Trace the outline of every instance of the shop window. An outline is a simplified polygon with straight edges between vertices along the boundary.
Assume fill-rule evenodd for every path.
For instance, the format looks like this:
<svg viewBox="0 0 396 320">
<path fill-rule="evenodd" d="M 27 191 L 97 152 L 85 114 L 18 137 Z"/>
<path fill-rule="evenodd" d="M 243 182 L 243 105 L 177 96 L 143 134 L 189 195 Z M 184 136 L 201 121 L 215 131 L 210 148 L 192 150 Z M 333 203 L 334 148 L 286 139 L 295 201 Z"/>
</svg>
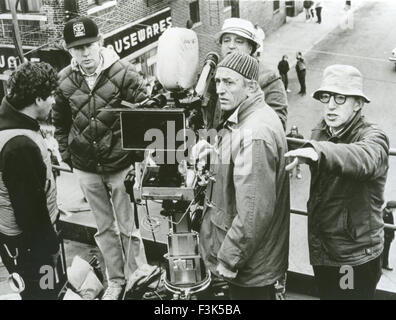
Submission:
<svg viewBox="0 0 396 320">
<path fill-rule="evenodd" d="M 19 0 L 17 8 L 17 12 L 26 13 L 31 13 L 40 12 L 41 2 L 40 0 Z M 11 3 L 16 3 L 10 0 L 0 0 L 0 11 L 5 12 L 11 12 L 10 7 Z"/>
<path fill-rule="evenodd" d="M 147 0 L 147 6 L 150 7 L 164 2 L 164 0 Z"/>
<path fill-rule="evenodd" d="M 231 7 L 231 0 L 225 0 L 223 1 L 224 5 L 224 8 Z"/>
<path fill-rule="evenodd" d="M 275 12 L 279 11 L 280 5 L 280 1 L 273 1 L 273 11 Z"/>
<path fill-rule="evenodd" d="M 190 18 L 194 24 L 200 22 L 199 4 L 199 0 L 193 0 L 189 3 L 190 14 Z"/>
</svg>

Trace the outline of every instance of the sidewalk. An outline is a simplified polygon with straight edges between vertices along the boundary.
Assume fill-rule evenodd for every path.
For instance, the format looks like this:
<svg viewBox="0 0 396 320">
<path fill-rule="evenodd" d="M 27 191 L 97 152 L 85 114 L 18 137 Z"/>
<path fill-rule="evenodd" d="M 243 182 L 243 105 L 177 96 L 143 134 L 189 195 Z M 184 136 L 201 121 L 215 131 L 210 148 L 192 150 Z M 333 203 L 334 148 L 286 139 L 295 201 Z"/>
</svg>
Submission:
<svg viewBox="0 0 396 320">
<path fill-rule="evenodd" d="M 321 41 L 331 32 L 336 29 L 345 18 L 345 1 L 340 1 L 335 0 L 331 1 L 323 1 L 322 18 L 322 23 L 320 24 L 313 22 L 306 23 L 305 18 L 305 10 L 295 17 L 287 17 L 286 23 L 273 33 L 268 36 L 264 41 L 264 51 L 261 60 L 267 65 L 277 70 L 277 66 L 283 55 L 287 54 L 289 61 L 290 69 L 294 68 L 296 52 L 300 51 L 303 55 L 311 50 L 315 45 Z M 353 1 L 352 11 L 355 11 L 369 2 L 367 0 Z"/>
</svg>

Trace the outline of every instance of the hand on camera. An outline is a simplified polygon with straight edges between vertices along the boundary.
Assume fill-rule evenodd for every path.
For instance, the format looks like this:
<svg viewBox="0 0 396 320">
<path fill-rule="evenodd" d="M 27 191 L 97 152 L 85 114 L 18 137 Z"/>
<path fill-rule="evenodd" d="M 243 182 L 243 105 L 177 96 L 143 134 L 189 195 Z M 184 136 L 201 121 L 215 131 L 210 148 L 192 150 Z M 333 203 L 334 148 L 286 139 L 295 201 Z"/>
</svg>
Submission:
<svg viewBox="0 0 396 320">
<path fill-rule="evenodd" d="M 218 272 L 219 276 L 223 277 L 225 279 L 229 279 L 231 280 L 236 278 L 238 271 L 234 272 L 230 270 L 220 262 L 219 263 L 217 266 L 216 271 Z"/>
<path fill-rule="evenodd" d="M 193 163 L 198 163 L 198 165 L 205 165 L 207 161 L 207 157 L 210 156 L 213 160 L 213 158 L 218 156 L 218 153 L 215 147 L 207 142 L 206 140 L 199 140 L 198 143 L 193 146 L 191 152 L 191 159 Z"/>
</svg>

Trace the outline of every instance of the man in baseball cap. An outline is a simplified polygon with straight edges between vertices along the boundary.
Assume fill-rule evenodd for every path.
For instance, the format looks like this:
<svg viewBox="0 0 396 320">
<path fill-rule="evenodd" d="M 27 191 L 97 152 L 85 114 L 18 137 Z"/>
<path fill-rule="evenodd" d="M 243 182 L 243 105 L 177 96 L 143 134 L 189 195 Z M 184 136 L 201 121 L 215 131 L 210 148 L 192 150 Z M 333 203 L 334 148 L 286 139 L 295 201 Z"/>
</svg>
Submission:
<svg viewBox="0 0 396 320">
<path fill-rule="evenodd" d="M 259 62 L 249 55 L 235 52 L 228 55 L 218 64 L 215 77 L 220 106 L 225 115 L 225 120 L 219 133 L 220 137 L 217 148 L 208 146 L 208 142 L 201 144 L 201 154 L 211 150 L 219 150 L 211 155 L 211 162 L 217 158 L 220 164 L 213 167 L 216 180 L 210 187 L 212 191 L 209 201 L 214 206 L 206 206 L 200 233 L 200 253 L 211 272 L 226 279 L 229 283 L 231 299 L 268 300 L 276 298 L 274 284 L 287 272 L 289 233 L 289 184 L 288 175 L 285 170 L 286 161 L 283 155 L 287 148 L 285 133 L 280 120 L 274 111 L 264 101 L 264 96 L 257 82 L 259 78 Z"/>
<path fill-rule="evenodd" d="M 65 45 L 72 57 L 71 64 L 60 72 L 60 84 L 53 110 L 53 118 L 56 129 L 55 136 L 59 143 L 59 148 L 63 161 L 70 165 L 79 179 L 81 187 L 94 215 L 98 230 L 95 239 L 104 258 L 108 279 L 108 287 L 101 299 L 114 300 L 119 298 L 129 276 L 140 266 L 147 262 L 141 238 L 134 224 L 134 216 L 129 197 L 125 190 L 123 182 L 134 160 L 134 155 L 121 148 L 121 142 L 119 116 L 115 113 L 102 111 L 121 107 L 121 101 L 125 100 L 134 103 L 142 101 L 146 98 L 145 88 L 142 77 L 136 72 L 131 64 L 120 59 L 114 50 L 103 47 L 97 24 L 89 17 L 78 17 L 67 22 L 64 28 L 64 37 Z"/>
<path fill-rule="evenodd" d="M 229 18 L 224 21 L 221 31 L 216 34 L 215 38 L 216 42 L 220 44 L 221 48 L 221 56 L 223 59 L 226 55 L 237 52 L 255 56 L 258 48 L 262 45 L 257 35 L 257 31 L 253 24 L 249 21 L 241 18 Z M 259 78 L 258 82 L 264 94 L 266 103 L 275 110 L 282 122 L 284 128 L 286 128 L 287 112 L 287 96 L 280 76 L 278 73 L 261 62 L 259 66 Z M 210 110 L 214 110 L 213 121 L 213 128 L 224 118 L 221 115 L 220 107 L 216 105 L 217 101 L 213 99 L 210 104 Z"/>
<path fill-rule="evenodd" d="M 294 160 L 286 169 L 290 170 L 299 163 L 309 164 L 311 171 L 311 186 L 308 204 L 308 237 L 310 258 L 321 299 L 365 300 L 374 298 L 376 287 L 381 275 L 381 256 L 384 246 L 384 225 L 381 208 L 383 203 L 385 184 L 388 170 L 389 140 L 385 133 L 376 126 L 367 122 L 361 113 L 364 103 L 371 102 L 363 91 L 363 77 L 359 70 L 350 65 L 331 65 L 324 70 L 322 83 L 312 96 L 323 104 L 323 118 L 317 127 L 312 130 L 311 140 L 300 149 L 289 151 L 285 156 Z M 354 280 L 345 282 L 344 276 Z"/>
</svg>

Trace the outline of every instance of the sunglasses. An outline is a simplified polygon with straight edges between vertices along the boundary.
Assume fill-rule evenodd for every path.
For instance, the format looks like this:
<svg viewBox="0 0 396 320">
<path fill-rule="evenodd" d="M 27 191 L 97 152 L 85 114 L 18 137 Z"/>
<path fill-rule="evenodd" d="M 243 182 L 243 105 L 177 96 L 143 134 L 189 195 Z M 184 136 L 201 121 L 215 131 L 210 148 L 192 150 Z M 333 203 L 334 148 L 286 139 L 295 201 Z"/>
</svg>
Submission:
<svg viewBox="0 0 396 320">
<path fill-rule="evenodd" d="M 337 105 L 342 105 L 346 102 L 347 96 L 339 94 L 333 93 L 321 93 L 319 96 L 319 100 L 323 103 L 329 103 L 331 97 L 333 97 L 334 100 Z"/>
</svg>

